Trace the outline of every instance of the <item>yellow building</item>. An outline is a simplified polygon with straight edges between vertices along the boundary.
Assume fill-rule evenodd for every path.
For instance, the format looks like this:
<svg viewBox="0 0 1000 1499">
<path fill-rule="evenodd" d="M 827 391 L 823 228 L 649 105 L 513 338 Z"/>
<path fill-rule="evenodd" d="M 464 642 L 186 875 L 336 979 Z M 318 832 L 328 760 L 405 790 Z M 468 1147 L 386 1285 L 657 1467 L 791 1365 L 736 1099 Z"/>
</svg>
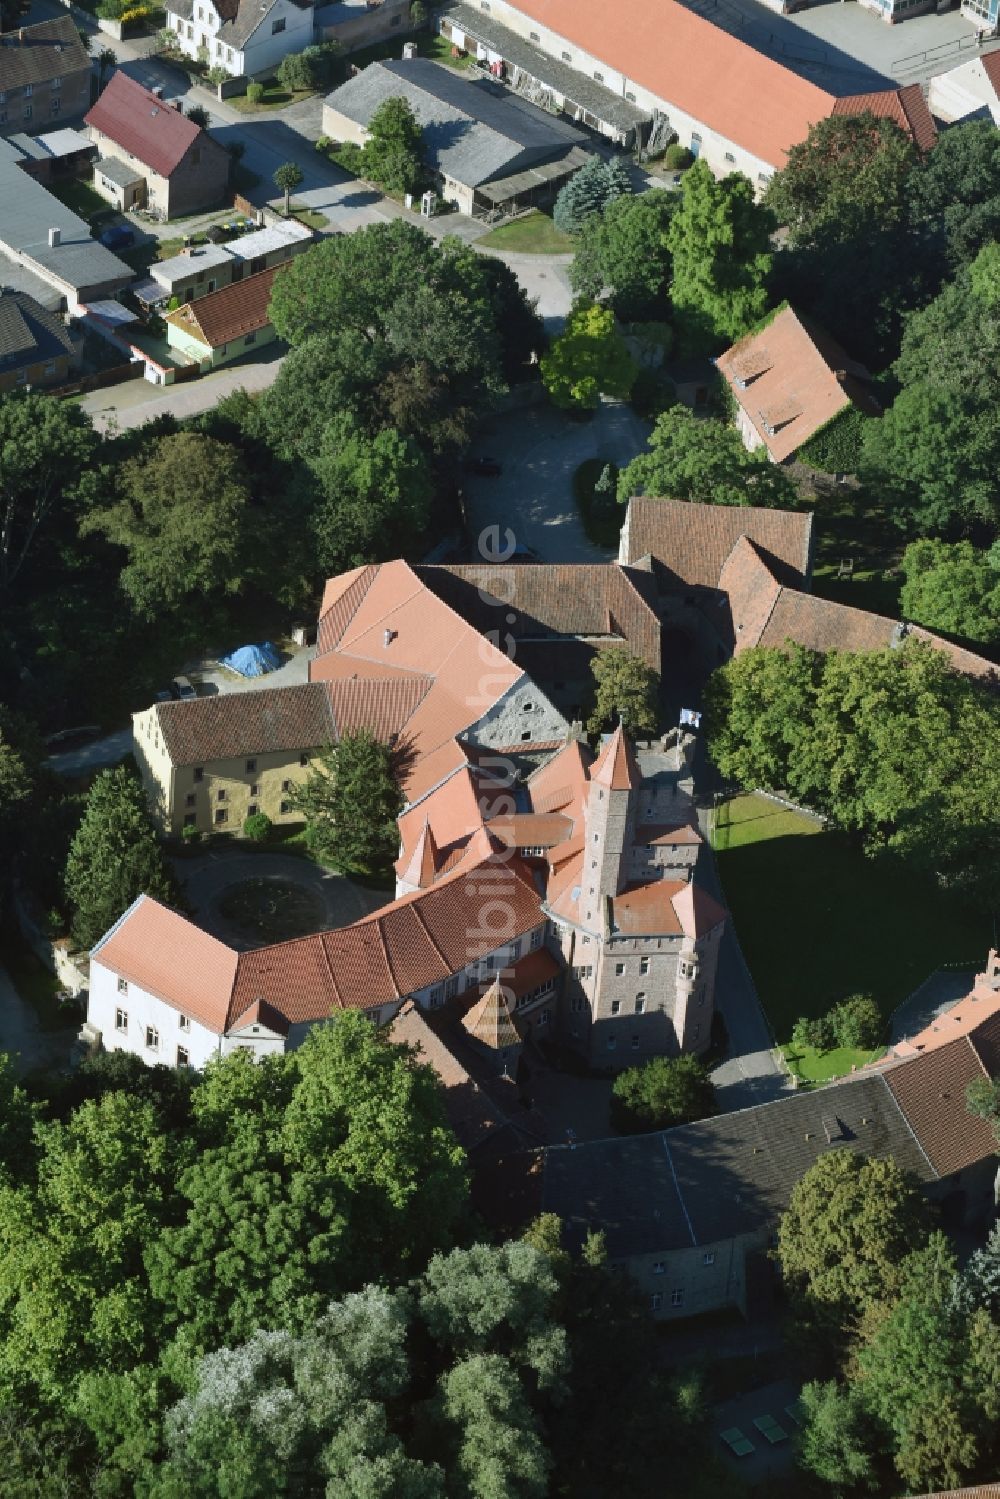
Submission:
<svg viewBox="0 0 1000 1499">
<path fill-rule="evenodd" d="M 290 789 L 304 781 L 323 750 L 338 739 L 329 690 L 322 683 L 230 693 L 182 702 L 163 702 L 132 716 L 134 750 L 153 814 L 165 833 L 180 834 L 186 826 L 203 832 L 218 831 L 240 832 L 247 816 L 263 812 L 280 826 L 302 820 L 291 804 Z"/>
</svg>

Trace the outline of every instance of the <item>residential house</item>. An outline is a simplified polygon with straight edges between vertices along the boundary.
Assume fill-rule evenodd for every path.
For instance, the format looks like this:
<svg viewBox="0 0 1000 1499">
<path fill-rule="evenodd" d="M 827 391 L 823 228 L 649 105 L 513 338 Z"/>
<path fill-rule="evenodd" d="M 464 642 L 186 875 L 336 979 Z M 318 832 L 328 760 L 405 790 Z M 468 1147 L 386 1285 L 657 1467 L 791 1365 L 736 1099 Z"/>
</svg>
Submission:
<svg viewBox="0 0 1000 1499">
<path fill-rule="evenodd" d="M 169 347 L 179 355 L 207 370 L 221 366 L 273 341 L 277 337 L 269 319 L 271 290 L 278 267 L 209 292 L 195 301 L 166 314 L 167 340 Z"/>
<path fill-rule="evenodd" d="M 0 35 L 0 137 L 19 132 L 31 133 L 52 129 L 64 120 L 73 120 L 90 106 L 92 65 L 74 20 L 68 15 L 22 27 Z"/>
<path fill-rule="evenodd" d="M 967 1083 L 997 1070 L 1000 1028 L 994 1020 L 988 1029 L 926 1053 L 808 1092 L 657 1133 L 547 1149 L 539 1169 L 533 1157 L 521 1157 L 538 1188 L 531 1210 L 553 1212 L 563 1220 L 570 1246 L 580 1244 L 588 1232 L 603 1232 L 610 1261 L 633 1275 L 656 1319 L 671 1320 L 732 1308 L 751 1311 L 752 1288 L 771 1279 L 767 1256 L 794 1186 L 811 1166 L 832 1150 L 850 1150 L 868 1157 L 891 1158 L 916 1177 L 929 1197 L 940 1205 L 946 1225 L 989 1223 L 996 1209 L 997 1144 L 988 1122 L 970 1115 L 964 1102 Z"/>
<path fill-rule="evenodd" d="M 405 98 L 421 127 L 426 159 L 442 197 L 470 215 L 501 207 L 551 201 L 565 181 L 587 160 L 589 143 L 580 131 L 491 82 L 467 80 L 431 60 L 414 58 L 400 61 L 372 63 L 327 96 L 323 106 L 323 130 L 330 138 L 364 145 L 372 117 L 389 98 Z"/>
<path fill-rule="evenodd" d="M 47 310 L 27 294 L 0 287 L 0 392 L 13 389 L 55 386 L 64 383 L 79 363 L 80 347 L 73 341 L 62 317 Z"/>
<path fill-rule="evenodd" d="M 598 0 L 486 0 L 477 8 L 465 3 L 446 3 L 438 14 L 440 32 L 462 50 L 473 53 L 493 74 L 544 107 L 559 109 L 611 139 L 630 146 L 637 130 L 644 140 L 652 127 L 661 138 L 670 132 L 719 174 L 740 171 L 762 192 L 773 173 L 786 163 L 788 148 L 806 139 L 810 125 L 833 115 L 869 112 L 895 119 L 922 151 L 932 147 L 937 133 L 918 84 L 839 98 L 810 79 L 792 59 L 777 59 L 678 0 L 620 0 L 613 6 Z M 636 112 L 631 124 L 610 110 L 612 98 Z M 789 0 L 774 0 L 776 9 L 783 9 Z"/>
<path fill-rule="evenodd" d="M 294 0 L 166 0 L 167 27 L 176 34 L 176 46 L 188 57 L 205 61 L 211 66 L 224 68 L 232 77 L 267 78 L 287 54 L 303 50 L 314 41 L 314 12 L 311 0 L 298 3 Z"/>
<path fill-rule="evenodd" d="M 736 424 L 746 448 L 752 452 L 764 446 L 772 462 L 784 463 L 792 459 L 803 444 L 852 406 L 869 416 L 880 416 L 882 410 L 872 391 L 869 371 L 849 357 L 835 341 L 786 305 L 762 328 L 741 339 L 716 360 L 717 368 L 729 387 L 736 406 Z"/>
<path fill-rule="evenodd" d="M 150 266 L 150 275 L 162 292 L 165 300 L 175 297 L 181 302 L 188 303 L 230 284 L 280 264 L 307 248 L 315 236 L 308 227 L 292 219 L 248 233 L 223 245 L 206 244 L 188 247 L 179 254 Z"/>
<path fill-rule="evenodd" d="M 413 31 L 410 16 L 410 0 L 381 0 L 375 5 L 369 0 L 333 0 L 333 2 L 317 6 L 314 15 L 316 41 L 322 42 L 335 41 L 345 54 L 361 49 L 396 33 L 400 35 Z"/>
<path fill-rule="evenodd" d="M 72 313 L 91 299 L 112 296 L 135 279 L 133 269 L 92 238 L 89 226 L 21 168 L 20 163 L 26 159 L 10 140 L 0 140 L 0 255 L 54 290 Z M 10 280 L 6 269 L 3 279 Z"/>
<path fill-rule="evenodd" d="M 996 125 L 1000 125 L 1000 52 L 994 51 L 976 57 L 930 79 L 928 103 L 933 116 L 944 124 L 969 121 L 977 119 L 990 120 Z"/>
<path fill-rule="evenodd" d="M 94 168 L 94 188 L 118 209 L 146 208 L 167 219 L 215 207 L 226 197 L 232 160 L 225 148 L 180 110 L 118 69 L 84 120 L 91 138 L 97 145 L 101 155 Z"/>
</svg>

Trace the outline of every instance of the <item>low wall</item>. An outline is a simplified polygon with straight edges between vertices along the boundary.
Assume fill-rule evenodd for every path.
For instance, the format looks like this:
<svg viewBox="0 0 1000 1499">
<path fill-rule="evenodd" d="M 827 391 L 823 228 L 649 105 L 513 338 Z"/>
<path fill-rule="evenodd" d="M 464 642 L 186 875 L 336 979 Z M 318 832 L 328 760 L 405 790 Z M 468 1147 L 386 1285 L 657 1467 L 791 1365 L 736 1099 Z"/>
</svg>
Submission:
<svg viewBox="0 0 1000 1499">
<path fill-rule="evenodd" d="M 222 100 L 239 95 L 245 94 L 249 80 L 244 74 L 222 80 L 217 86 L 218 99 Z"/>
<path fill-rule="evenodd" d="M 43 933 L 29 913 L 19 893 L 15 893 L 13 900 L 13 910 L 21 933 L 31 949 L 39 959 L 56 977 L 65 989 L 74 995 L 87 994 L 89 982 L 89 954 L 73 949 L 69 938 L 50 939 Z"/>
<path fill-rule="evenodd" d="M 81 376 L 50 391 L 50 395 L 69 396 L 104 388 L 142 377 L 143 369 L 139 363 L 128 363 L 88 375 Z"/>
</svg>

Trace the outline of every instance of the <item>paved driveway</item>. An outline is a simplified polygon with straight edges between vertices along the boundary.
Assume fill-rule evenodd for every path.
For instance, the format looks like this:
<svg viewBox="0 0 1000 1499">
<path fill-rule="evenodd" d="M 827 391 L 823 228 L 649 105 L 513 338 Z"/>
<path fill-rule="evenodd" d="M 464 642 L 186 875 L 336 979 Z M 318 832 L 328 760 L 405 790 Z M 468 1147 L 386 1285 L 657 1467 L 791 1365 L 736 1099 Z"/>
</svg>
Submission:
<svg viewBox="0 0 1000 1499">
<path fill-rule="evenodd" d="M 243 692 L 305 684 L 308 680 L 309 664 L 315 653 L 315 647 L 291 647 L 284 653 L 286 658 L 278 669 L 259 677 L 246 678 L 220 665 L 215 659 L 209 658 L 184 665 L 183 674 L 188 676 L 200 696 L 213 696 L 222 693 Z"/>
<path fill-rule="evenodd" d="M 247 853 L 235 842 L 232 847 L 215 849 L 191 859 L 181 858 L 172 861 L 186 899 L 193 908 L 197 923 L 235 949 L 247 949 L 258 945 L 228 923 L 218 910 L 219 898 L 233 886 L 249 880 L 274 879 L 300 885 L 322 900 L 326 915 L 319 929 L 326 930 L 349 924 L 364 917 L 391 899 L 391 893 L 368 890 L 333 872 L 325 870 L 306 859 L 278 852 Z"/>
<path fill-rule="evenodd" d="M 130 727 L 114 732 L 74 750 L 49 756 L 44 763 L 57 774 L 71 776 L 85 774 L 107 766 L 117 765 L 132 753 L 132 732 Z"/>
<path fill-rule="evenodd" d="M 622 466 L 643 449 L 651 426 L 624 403 L 603 404 L 589 422 L 577 422 L 549 405 L 495 417 L 485 427 L 476 451 L 497 455 L 503 462 L 503 474 L 495 479 L 468 475 L 465 487 L 468 528 L 473 540 L 492 526 L 510 527 L 519 543 L 531 547 L 542 560 L 565 563 L 600 563 L 615 554 L 594 545 L 586 538 L 574 499 L 572 481 L 575 470 L 586 458 L 601 457 Z"/>
</svg>

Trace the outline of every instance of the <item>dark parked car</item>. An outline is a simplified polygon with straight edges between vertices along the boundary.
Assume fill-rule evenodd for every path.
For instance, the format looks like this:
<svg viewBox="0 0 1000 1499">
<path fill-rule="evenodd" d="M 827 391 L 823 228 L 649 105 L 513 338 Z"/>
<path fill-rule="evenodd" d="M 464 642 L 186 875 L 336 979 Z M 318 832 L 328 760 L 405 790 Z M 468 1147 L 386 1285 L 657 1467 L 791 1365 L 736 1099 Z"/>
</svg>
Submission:
<svg viewBox="0 0 1000 1499">
<path fill-rule="evenodd" d="M 133 245 L 135 241 L 135 232 L 126 225 L 113 225 L 101 232 L 99 238 L 102 245 L 111 250 L 123 249 Z"/>
<path fill-rule="evenodd" d="M 466 464 L 467 471 L 484 476 L 499 476 L 502 472 L 502 465 L 497 459 L 487 456 L 481 456 L 469 459 Z"/>
</svg>

